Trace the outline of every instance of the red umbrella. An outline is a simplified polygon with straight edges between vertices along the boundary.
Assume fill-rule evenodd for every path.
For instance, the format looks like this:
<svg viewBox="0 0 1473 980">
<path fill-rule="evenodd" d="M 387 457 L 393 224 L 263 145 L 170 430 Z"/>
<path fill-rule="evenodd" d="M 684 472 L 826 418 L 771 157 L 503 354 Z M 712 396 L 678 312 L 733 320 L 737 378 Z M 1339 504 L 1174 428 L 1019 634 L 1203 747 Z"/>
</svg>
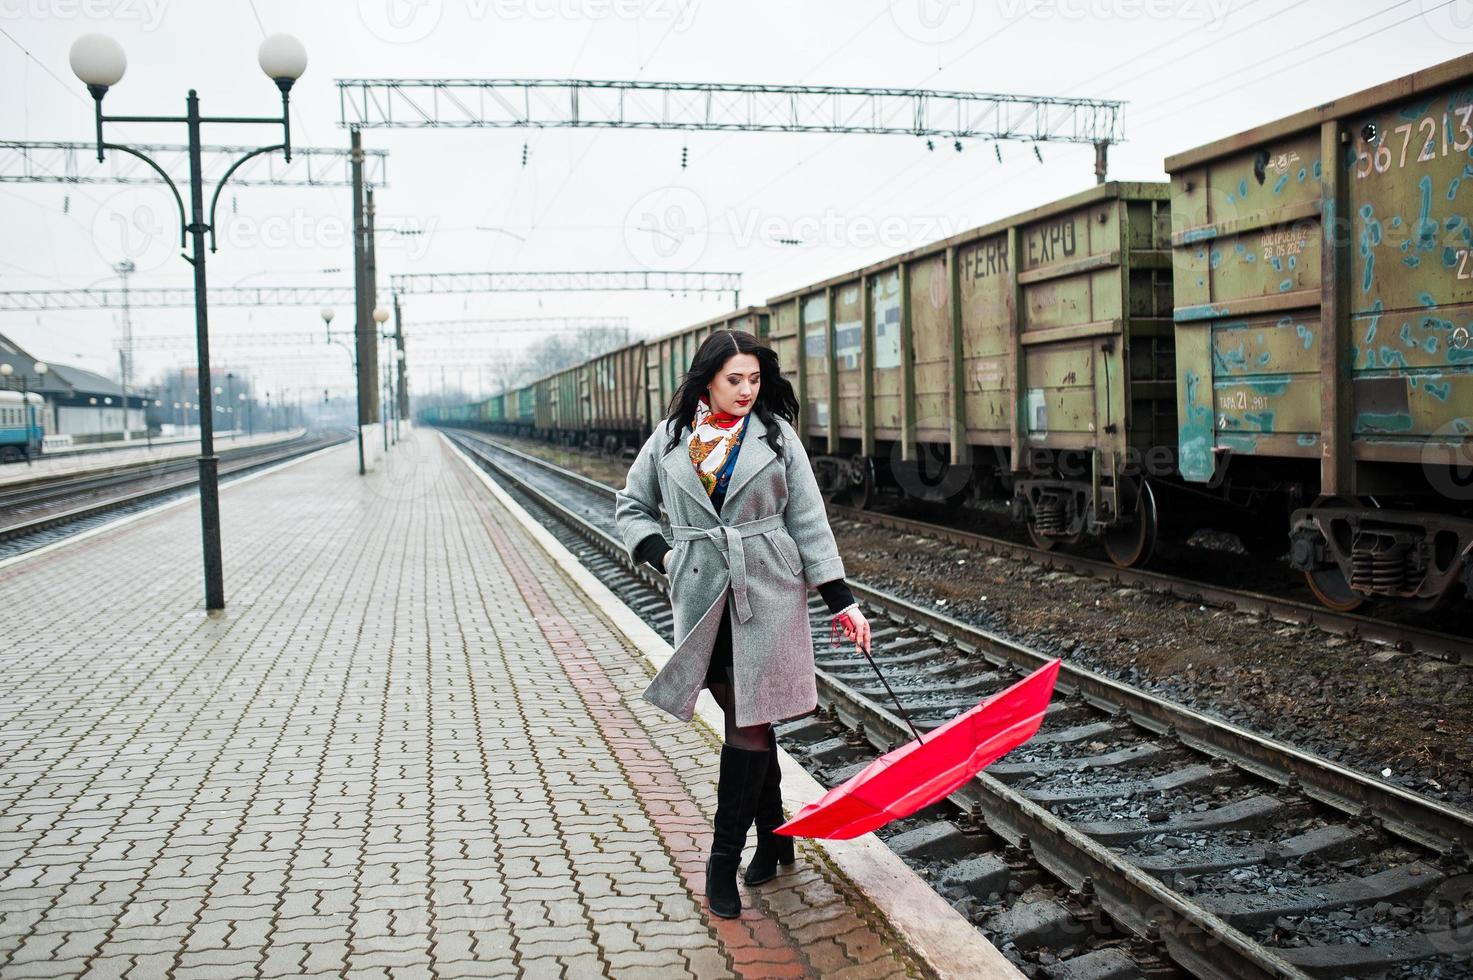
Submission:
<svg viewBox="0 0 1473 980">
<path fill-rule="evenodd" d="M 874 760 L 861 772 L 802 809 L 776 831 L 783 835 L 828 839 L 850 839 L 906 816 L 944 797 L 1002 755 L 1031 738 L 1039 728 L 1053 691 L 1060 661 L 1056 658 L 1006 689 L 994 695 L 929 733 L 923 741 L 919 738 Z"/>
</svg>

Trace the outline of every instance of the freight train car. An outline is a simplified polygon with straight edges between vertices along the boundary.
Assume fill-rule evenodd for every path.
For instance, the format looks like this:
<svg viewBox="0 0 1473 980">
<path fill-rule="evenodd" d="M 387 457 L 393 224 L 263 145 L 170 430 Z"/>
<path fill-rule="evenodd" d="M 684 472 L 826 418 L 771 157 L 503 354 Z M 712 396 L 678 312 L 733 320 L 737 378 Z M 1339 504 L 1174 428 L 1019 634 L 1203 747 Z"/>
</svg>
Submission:
<svg viewBox="0 0 1473 980">
<path fill-rule="evenodd" d="M 587 403 L 581 396 L 586 386 L 587 362 L 554 373 L 533 383 L 535 394 L 535 434 L 539 437 L 565 444 L 577 442 L 577 433 L 587 428 Z"/>
<path fill-rule="evenodd" d="M 501 424 L 505 419 L 505 413 L 504 408 L 506 395 L 497 393 L 484 401 L 483 422 L 489 428 Z"/>
<path fill-rule="evenodd" d="M 749 306 L 740 310 L 662 335 L 644 342 L 647 351 L 645 357 L 646 370 L 645 397 L 641 408 L 642 422 L 640 437 L 634 441 L 636 446 L 653 430 L 653 424 L 667 414 L 675 392 L 700 344 L 714 331 L 723 329 L 747 331 L 761 340 L 767 340 L 769 331 L 769 316 L 766 308 Z"/>
<path fill-rule="evenodd" d="M 647 374 L 646 362 L 647 350 L 644 342 L 638 341 L 594 357 L 589 363 L 584 379 L 586 391 L 581 394 L 587 405 L 588 424 L 580 434 L 582 444 L 601 447 L 605 452 L 616 453 L 626 446 L 637 448 L 648 431 L 644 385 Z"/>
<path fill-rule="evenodd" d="M 1468 481 L 1473 397 L 1473 56 L 1467 56 L 1166 159 L 1172 194 L 1180 469 L 1187 482 L 1273 502 L 1278 543 L 1324 603 L 1351 609 L 1370 597 L 1390 597 L 1426 607 L 1473 583 L 1473 490 Z"/>
<path fill-rule="evenodd" d="M 510 434 L 522 436 L 530 436 L 535 428 L 536 416 L 536 393 L 533 385 L 527 385 L 506 394 L 506 405 Z"/>
<path fill-rule="evenodd" d="M 1162 518 L 1144 467 L 1152 460 L 1163 477 L 1172 472 L 1176 427 L 1172 352 L 1168 188 L 1164 183 L 1108 183 L 877 264 L 771 299 L 773 346 L 793 373 L 801 407 L 800 425 L 821 484 L 828 493 L 863 505 L 880 488 L 954 502 L 1011 492 L 1016 512 L 1044 547 L 1099 533 L 1112 559 L 1127 566 L 1149 559 Z"/>
</svg>

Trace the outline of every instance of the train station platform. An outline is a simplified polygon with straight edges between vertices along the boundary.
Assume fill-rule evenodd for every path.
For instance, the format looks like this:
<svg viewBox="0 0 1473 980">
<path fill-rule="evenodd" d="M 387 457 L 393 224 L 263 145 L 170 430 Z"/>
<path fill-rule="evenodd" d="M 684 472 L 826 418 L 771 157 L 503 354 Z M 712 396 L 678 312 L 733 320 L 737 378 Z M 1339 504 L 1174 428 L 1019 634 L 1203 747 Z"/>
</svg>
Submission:
<svg viewBox="0 0 1473 980">
<path fill-rule="evenodd" d="M 191 501 L 132 516 L 75 544 L 61 543 L 0 563 L 0 599 L 7 635 L 0 670 L 0 977 L 170 977 L 788 977 L 1017 976 L 1004 959 L 874 837 L 830 845 L 800 840 L 798 867 L 745 894 L 746 911 L 735 921 L 706 914 L 703 874 L 714 804 L 719 738 L 705 723 L 681 724 L 639 698 L 658 655 L 626 609 L 436 433 L 418 430 L 360 480 L 352 446 L 331 448 L 221 488 L 227 609 L 203 614 L 198 510 Z M 821 791 L 784 757 L 789 809 Z"/>
</svg>

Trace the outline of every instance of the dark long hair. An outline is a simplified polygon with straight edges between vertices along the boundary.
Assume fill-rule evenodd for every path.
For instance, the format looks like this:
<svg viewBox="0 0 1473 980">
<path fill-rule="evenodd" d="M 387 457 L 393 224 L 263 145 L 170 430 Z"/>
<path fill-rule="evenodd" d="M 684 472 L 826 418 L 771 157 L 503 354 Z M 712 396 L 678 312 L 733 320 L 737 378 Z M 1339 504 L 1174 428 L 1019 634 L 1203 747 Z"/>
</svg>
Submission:
<svg viewBox="0 0 1473 980">
<path fill-rule="evenodd" d="M 760 363 L 761 382 L 752 410 L 760 417 L 767 429 L 766 439 L 775 451 L 781 453 L 781 435 L 773 420 L 780 417 L 791 423 L 800 408 L 791 383 L 783 377 L 776 353 L 747 331 L 714 330 L 699 347 L 669 406 L 666 420 L 674 423 L 674 432 L 665 448 L 666 453 L 678 444 L 682 430 L 693 423 L 698 401 L 727 360 L 737 354 L 753 354 Z"/>
</svg>

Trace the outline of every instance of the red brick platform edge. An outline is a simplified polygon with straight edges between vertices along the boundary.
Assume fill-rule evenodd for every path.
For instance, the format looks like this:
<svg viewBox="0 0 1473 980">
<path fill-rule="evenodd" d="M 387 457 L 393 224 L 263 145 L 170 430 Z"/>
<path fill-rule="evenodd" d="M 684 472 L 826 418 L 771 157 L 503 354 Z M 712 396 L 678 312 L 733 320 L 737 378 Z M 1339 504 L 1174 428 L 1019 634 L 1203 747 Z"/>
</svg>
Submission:
<svg viewBox="0 0 1473 980">
<path fill-rule="evenodd" d="M 584 646 L 571 623 L 558 611 L 516 546 L 490 512 L 484 496 L 464 471 L 456 468 L 457 478 L 465 485 L 488 536 L 532 612 L 539 627 L 629 781 L 649 819 L 662 838 L 688 892 L 702 909 L 708 926 L 725 951 L 733 972 L 742 977 L 794 977 L 817 976 L 785 929 L 758 907 L 746 906 L 739 920 L 711 916 L 705 907 L 705 861 L 710 842 L 710 826 L 704 814 L 677 779 L 670 764 L 625 705 L 598 661 Z"/>
</svg>

